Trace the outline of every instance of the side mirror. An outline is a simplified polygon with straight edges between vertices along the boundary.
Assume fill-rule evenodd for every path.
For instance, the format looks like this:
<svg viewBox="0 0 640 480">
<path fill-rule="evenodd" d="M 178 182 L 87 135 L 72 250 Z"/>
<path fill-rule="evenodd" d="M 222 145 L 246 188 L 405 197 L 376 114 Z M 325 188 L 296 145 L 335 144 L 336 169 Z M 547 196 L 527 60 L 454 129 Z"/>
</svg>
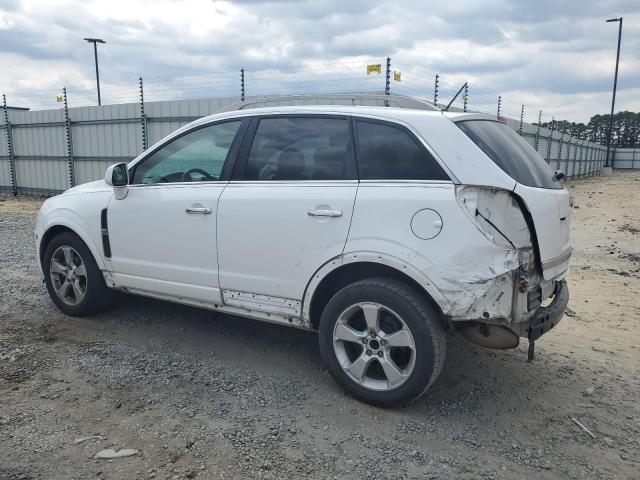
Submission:
<svg viewBox="0 0 640 480">
<path fill-rule="evenodd" d="M 108 167 L 105 174 L 105 182 L 114 188 L 114 192 L 116 199 L 120 200 L 125 198 L 128 192 L 129 177 L 127 165 L 126 163 L 120 163 Z"/>
</svg>

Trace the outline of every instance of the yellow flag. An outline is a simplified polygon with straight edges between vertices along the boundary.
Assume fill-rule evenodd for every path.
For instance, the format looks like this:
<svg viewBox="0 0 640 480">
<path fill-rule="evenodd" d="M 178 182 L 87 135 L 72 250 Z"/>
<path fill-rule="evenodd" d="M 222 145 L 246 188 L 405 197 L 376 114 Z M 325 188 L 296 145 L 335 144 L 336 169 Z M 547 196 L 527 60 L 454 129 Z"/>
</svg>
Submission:
<svg viewBox="0 0 640 480">
<path fill-rule="evenodd" d="M 59 102 L 63 102 L 63 95 L 58 94 L 57 96 L 56 94 L 56 101 Z"/>
<path fill-rule="evenodd" d="M 377 73 L 380 74 L 381 72 L 381 64 L 370 64 L 368 65 L 367 66 L 367 75 L 369 75 L 373 73 Z"/>
<path fill-rule="evenodd" d="M 394 69 L 393 76 L 394 81 L 396 81 L 400 82 L 401 80 L 401 72 L 399 71 L 395 71 Z"/>
</svg>

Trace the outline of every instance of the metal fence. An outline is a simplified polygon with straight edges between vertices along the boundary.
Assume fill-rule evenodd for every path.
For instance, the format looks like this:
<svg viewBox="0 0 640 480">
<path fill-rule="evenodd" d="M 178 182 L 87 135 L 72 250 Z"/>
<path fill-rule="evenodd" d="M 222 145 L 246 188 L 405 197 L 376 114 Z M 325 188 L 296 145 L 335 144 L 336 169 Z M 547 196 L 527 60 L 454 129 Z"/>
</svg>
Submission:
<svg viewBox="0 0 640 480">
<path fill-rule="evenodd" d="M 615 153 L 612 164 L 612 167 L 616 169 L 631 169 L 640 168 L 640 148 L 616 148 Z"/>
<path fill-rule="evenodd" d="M 30 111 L 5 108 L 0 131 L 0 192 L 33 195 L 53 195 L 75 185 L 102 178 L 105 170 L 110 164 L 131 160 L 146 148 L 186 123 L 241 103 L 241 96 L 201 99 L 145 102 L 140 81 L 140 100 L 135 103 L 69 108 L 66 90 L 63 90 L 63 108 Z M 605 160 L 606 150 L 604 146 L 524 122 L 521 115 L 519 120 L 508 119 L 509 125 L 529 142 L 555 170 L 562 170 L 569 179 L 598 174 Z M 263 105 L 316 105 L 339 104 L 394 105 L 402 98 L 405 103 L 411 99 L 387 91 L 356 94 L 334 94 L 267 97 L 246 97 L 243 101 Z M 631 158 L 625 148 L 616 152 L 614 167 L 632 168 L 640 159 Z"/>
</svg>

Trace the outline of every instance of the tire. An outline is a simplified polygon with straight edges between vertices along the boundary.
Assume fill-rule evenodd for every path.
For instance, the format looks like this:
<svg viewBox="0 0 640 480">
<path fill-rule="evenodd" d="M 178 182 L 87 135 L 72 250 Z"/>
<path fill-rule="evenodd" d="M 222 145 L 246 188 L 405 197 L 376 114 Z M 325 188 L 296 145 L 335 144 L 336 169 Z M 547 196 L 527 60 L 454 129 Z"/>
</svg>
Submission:
<svg viewBox="0 0 640 480">
<path fill-rule="evenodd" d="M 59 309 L 68 315 L 80 317 L 88 316 L 99 312 L 106 308 L 113 301 L 114 291 L 106 286 L 103 276 L 92 254 L 86 245 L 76 234 L 69 232 L 64 232 L 55 236 L 46 246 L 43 262 L 43 268 L 46 286 L 50 296 Z"/>
<path fill-rule="evenodd" d="M 356 282 L 341 289 L 330 299 L 321 316 L 319 332 L 319 345 L 322 359 L 332 376 L 341 387 L 353 396 L 375 406 L 390 407 L 406 404 L 420 397 L 435 381 L 443 368 L 446 352 L 445 334 L 441 324 L 441 313 L 413 287 L 396 280 L 384 278 L 373 278 Z"/>
</svg>

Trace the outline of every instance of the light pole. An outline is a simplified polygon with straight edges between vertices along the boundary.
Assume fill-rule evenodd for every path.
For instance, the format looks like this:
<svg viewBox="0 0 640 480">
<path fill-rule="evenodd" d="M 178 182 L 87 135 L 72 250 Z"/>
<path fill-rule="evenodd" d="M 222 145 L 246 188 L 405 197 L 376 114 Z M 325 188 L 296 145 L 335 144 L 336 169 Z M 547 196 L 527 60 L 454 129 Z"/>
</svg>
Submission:
<svg viewBox="0 0 640 480">
<path fill-rule="evenodd" d="M 84 38 L 84 40 L 90 43 L 93 43 L 94 49 L 95 67 L 96 73 L 97 89 L 98 105 L 101 105 L 100 87 L 99 76 L 98 62 L 97 49 L 97 43 L 107 43 L 103 40 L 98 38 Z"/>
<path fill-rule="evenodd" d="M 607 140 L 607 147 L 606 154 L 605 163 L 604 167 L 609 167 L 610 151 L 612 133 L 614 112 L 618 73 L 619 62 L 621 41 L 621 37 L 623 17 L 618 18 L 614 18 L 606 20 L 606 22 L 619 22 L 616 63 L 615 70 L 613 91 L 611 107 L 611 111 L 608 131 Z"/>
</svg>

